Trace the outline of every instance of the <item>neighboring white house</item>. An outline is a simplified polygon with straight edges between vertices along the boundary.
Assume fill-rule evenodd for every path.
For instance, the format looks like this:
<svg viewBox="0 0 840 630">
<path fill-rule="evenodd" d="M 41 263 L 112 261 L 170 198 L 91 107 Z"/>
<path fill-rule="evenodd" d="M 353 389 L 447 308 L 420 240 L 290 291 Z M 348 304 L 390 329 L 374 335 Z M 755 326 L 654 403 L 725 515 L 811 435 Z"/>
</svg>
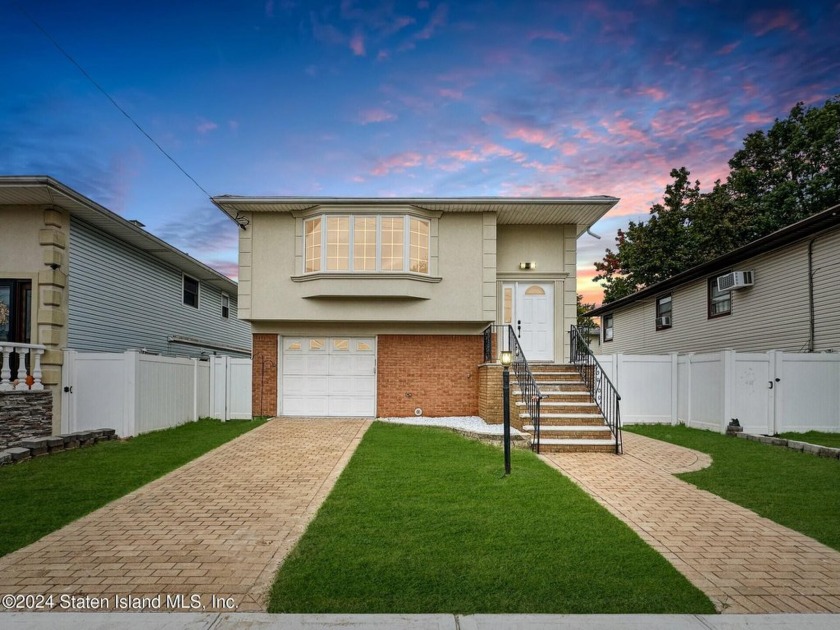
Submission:
<svg viewBox="0 0 840 630">
<path fill-rule="evenodd" d="M 601 317 L 601 354 L 649 354 L 707 352 L 729 349 L 741 352 L 759 352 L 773 350 L 796 352 L 840 351 L 840 206 L 836 206 L 789 226 L 711 261 L 688 270 L 622 299 L 604 305 L 586 314 Z"/>
<path fill-rule="evenodd" d="M 53 430 L 59 429 L 64 350 L 113 353 L 133 349 L 156 354 L 196 357 L 218 354 L 249 357 L 251 341 L 250 324 L 237 318 L 237 283 L 144 230 L 140 224 L 123 218 L 48 176 L 1 176 L 0 181 L 0 344 L 9 374 L 4 375 L 7 381 L 16 377 L 16 369 L 9 369 L 9 363 L 17 363 L 17 352 L 7 352 L 18 344 L 39 344 L 45 346 L 39 358 L 42 384 L 53 392 Z M 31 372 L 35 365 L 31 357 L 27 358 Z"/>
<path fill-rule="evenodd" d="M 240 317 L 253 324 L 253 355 L 254 413 L 266 415 L 332 416 L 477 415 L 479 407 L 479 367 L 484 358 L 482 332 L 490 323 L 513 325 L 529 362 L 562 362 L 569 359 L 568 329 L 576 320 L 576 239 L 619 201 L 613 197 L 523 199 L 497 198 L 264 198 L 220 196 L 212 201 L 241 224 L 239 290 Z"/>
</svg>

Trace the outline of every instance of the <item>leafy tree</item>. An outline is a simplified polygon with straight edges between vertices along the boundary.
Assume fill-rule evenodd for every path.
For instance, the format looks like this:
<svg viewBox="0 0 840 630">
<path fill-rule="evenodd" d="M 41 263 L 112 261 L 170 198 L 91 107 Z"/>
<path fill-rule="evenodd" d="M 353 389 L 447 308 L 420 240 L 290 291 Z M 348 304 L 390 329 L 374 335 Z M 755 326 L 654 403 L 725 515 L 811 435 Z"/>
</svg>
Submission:
<svg viewBox="0 0 840 630">
<path fill-rule="evenodd" d="M 786 120 L 777 120 L 767 132 L 760 130 L 747 135 L 743 146 L 729 162 L 730 174 L 725 183 L 717 181 L 709 193 L 700 193 L 700 181 L 691 182 L 689 172 L 685 167 L 671 170 L 672 183 L 666 186 L 663 202 L 652 205 L 648 221 L 631 222 L 626 231 L 619 230 L 616 239 L 616 252 L 608 248 L 603 260 L 594 264 L 599 273 L 594 280 L 603 282 L 605 303 L 611 302 L 725 253 L 840 202 L 840 95 L 826 102 L 823 107 L 806 108 L 802 102 L 796 105 Z"/>
<path fill-rule="evenodd" d="M 619 229 L 616 238 L 616 252 L 608 248 L 602 261 L 594 263 L 596 269 L 599 273 L 594 277 L 594 281 L 603 281 L 604 295 L 604 302 L 611 302 L 634 293 L 638 288 L 628 269 L 622 267 L 620 256 L 625 240 L 625 233 Z"/>
<path fill-rule="evenodd" d="M 595 321 L 590 317 L 585 317 L 586 313 L 595 308 L 595 303 L 583 303 L 583 298 L 582 294 L 576 294 L 577 310 L 577 328 L 595 328 Z"/>
<path fill-rule="evenodd" d="M 745 137 L 743 148 L 735 153 L 729 164 L 731 171 L 728 181 L 733 201 L 753 218 L 749 240 L 760 237 L 836 204 L 840 202 L 840 96 L 829 100 L 821 107 L 806 108 L 800 101 L 791 111 L 787 120 L 777 120 L 766 133 L 760 129 Z"/>
</svg>

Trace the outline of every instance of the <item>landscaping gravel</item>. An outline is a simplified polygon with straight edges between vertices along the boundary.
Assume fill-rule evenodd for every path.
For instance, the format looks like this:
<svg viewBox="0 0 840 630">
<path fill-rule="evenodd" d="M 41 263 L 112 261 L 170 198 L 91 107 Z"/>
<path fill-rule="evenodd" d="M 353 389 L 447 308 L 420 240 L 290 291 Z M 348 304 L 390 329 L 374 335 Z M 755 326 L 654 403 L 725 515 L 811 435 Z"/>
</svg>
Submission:
<svg viewBox="0 0 840 630">
<path fill-rule="evenodd" d="M 421 417 L 401 417 L 377 418 L 381 421 L 402 424 L 446 427 L 478 434 L 495 435 L 503 435 L 503 425 L 489 425 L 481 418 L 477 416 L 449 417 Z M 524 435 L 515 428 L 511 427 L 511 435 Z"/>
</svg>

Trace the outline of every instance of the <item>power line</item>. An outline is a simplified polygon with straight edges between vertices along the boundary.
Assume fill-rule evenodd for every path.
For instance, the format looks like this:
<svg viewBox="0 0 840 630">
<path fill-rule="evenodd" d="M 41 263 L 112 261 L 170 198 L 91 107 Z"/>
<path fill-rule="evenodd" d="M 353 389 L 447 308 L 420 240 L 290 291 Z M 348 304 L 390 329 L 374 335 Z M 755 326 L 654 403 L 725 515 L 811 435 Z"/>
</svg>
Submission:
<svg viewBox="0 0 840 630">
<path fill-rule="evenodd" d="M 118 110 L 170 161 L 199 189 L 209 198 L 213 196 L 202 186 L 125 110 L 116 101 L 52 36 L 16 1 L 14 3 L 22 14 L 54 45 L 57 50 L 61 53 L 82 73 L 84 77 L 102 93 L 113 105 Z"/>
</svg>

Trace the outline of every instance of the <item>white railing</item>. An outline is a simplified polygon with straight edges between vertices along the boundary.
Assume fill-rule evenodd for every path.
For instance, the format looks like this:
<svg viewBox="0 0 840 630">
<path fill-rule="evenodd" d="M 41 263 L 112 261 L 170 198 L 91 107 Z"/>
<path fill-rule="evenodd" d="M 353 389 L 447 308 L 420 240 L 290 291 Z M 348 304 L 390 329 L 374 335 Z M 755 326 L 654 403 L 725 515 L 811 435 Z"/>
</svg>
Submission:
<svg viewBox="0 0 840 630">
<path fill-rule="evenodd" d="M 41 357 L 47 348 L 43 345 L 12 342 L 0 342 L 0 353 L 2 353 L 2 363 L 0 363 L 0 391 L 38 391 L 43 390 L 41 367 Z M 18 369 L 13 379 L 11 367 L 11 354 L 16 354 L 18 358 Z M 31 375 L 27 373 L 27 356 L 30 352 L 34 357 L 34 361 Z"/>
</svg>

